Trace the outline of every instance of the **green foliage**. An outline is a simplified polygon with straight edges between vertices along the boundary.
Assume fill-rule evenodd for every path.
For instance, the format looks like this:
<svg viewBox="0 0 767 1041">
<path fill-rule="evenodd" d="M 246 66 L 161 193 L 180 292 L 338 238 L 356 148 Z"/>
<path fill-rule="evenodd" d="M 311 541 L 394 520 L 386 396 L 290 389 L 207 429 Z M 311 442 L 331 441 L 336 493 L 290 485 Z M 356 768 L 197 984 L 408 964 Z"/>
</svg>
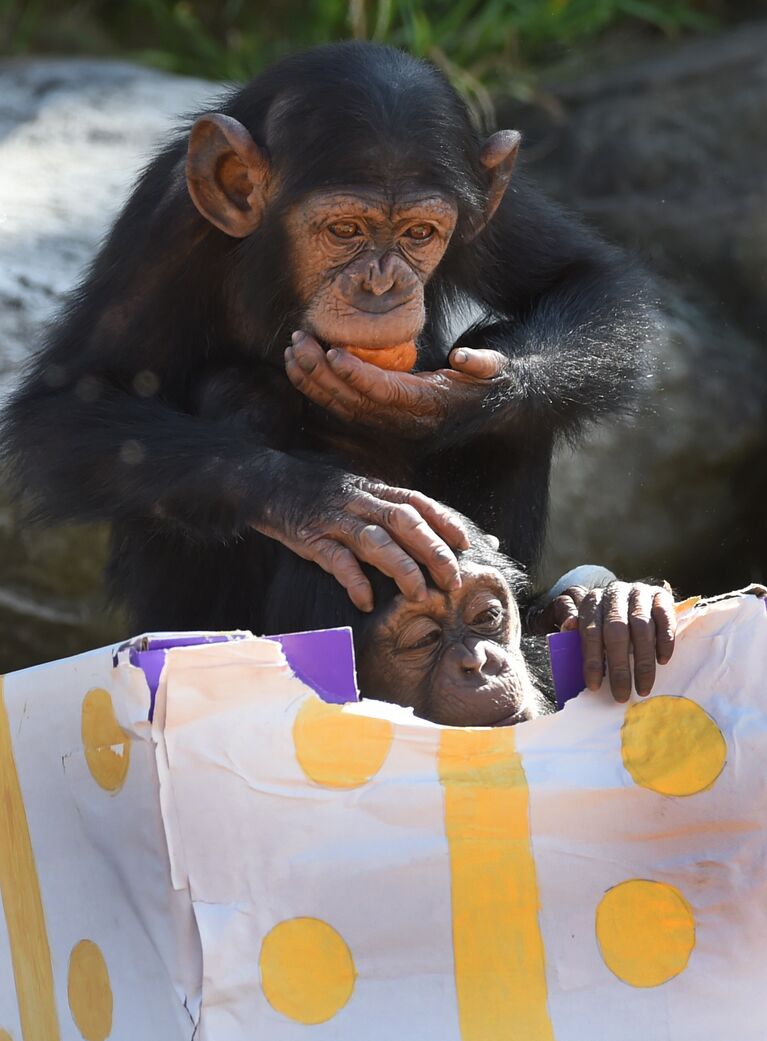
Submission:
<svg viewBox="0 0 767 1041">
<path fill-rule="evenodd" d="M 4 0 L 5 14 L 0 16 L 0 46 L 9 53 L 51 50 L 117 54 L 179 72 L 212 78 L 237 80 L 247 78 L 268 62 L 296 48 L 351 36 L 388 42 L 434 60 L 449 73 L 459 87 L 482 107 L 487 101 L 480 79 L 492 87 L 516 72 L 555 60 L 570 48 L 590 43 L 613 26 L 631 23 L 648 26 L 667 35 L 710 26 L 722 0 L 318 0 L 309 4 L 295 0 L 199 0 Z"/>
</svg>

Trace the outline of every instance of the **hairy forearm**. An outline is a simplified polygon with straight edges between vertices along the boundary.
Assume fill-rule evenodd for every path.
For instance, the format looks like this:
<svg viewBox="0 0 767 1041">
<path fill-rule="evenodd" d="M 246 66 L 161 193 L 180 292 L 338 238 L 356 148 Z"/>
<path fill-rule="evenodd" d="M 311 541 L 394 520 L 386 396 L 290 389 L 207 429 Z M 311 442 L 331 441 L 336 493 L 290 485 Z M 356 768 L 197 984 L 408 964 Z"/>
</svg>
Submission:
<svg viewBox="0 0 767 1041">
<path fill-rule="evenodd" d="M 461 337 L 458 345 L 495 350 L 507 357 L 506 372 L 490 383 L 482 406 L 467 422 L 456 416 L 448 433 L 452 440 L 473 437 L 479 432 L 494 429 L 523 430 L 532 426 L 557 434 L 574 435 L 587 423 L 607 415 L 631 412 L 639 400 L 642 381 L 650 370 L 650 347 L 655 326 L 653 308 L 638 288 L 634 299 L 617 299 L 593 283 L 580 286 L 572 283 L 541 300 L 526 316 L 473 328 Z"/>
<path fill-rule="evenodd" d="M 230 425 L 179 412 L 157 400 L 143 401 L 115 388 L 101 388 L 97 400 L 86 401 L 74 390 L 52 392 L 34 386 L 20 392 L 9 406 L 4 425 L 4 453 L 18 485 L 30 501 L 33 514 L 54 521 L 88 521 L 143 515 L 180 527 L 196 538 L 225 539 L 236 535 L 264 517 L 269 505 L 298 476 L 291 471 L 303 465 L 270 447 L 259 435 L 248 435 Z"/>
</svg>

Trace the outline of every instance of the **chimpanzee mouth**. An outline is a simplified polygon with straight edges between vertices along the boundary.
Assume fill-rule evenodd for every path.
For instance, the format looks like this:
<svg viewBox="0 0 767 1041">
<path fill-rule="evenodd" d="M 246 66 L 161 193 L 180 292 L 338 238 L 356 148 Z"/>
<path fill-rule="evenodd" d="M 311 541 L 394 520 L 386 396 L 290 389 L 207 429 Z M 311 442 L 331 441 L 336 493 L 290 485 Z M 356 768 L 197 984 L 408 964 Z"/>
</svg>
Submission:
<svg viewBox="0 0 767 1041">
<path fill-rule="evenodd" d="M 529 718 L 526 707 L 522 707 L 517 712 L 489 725 L 493 728 L 513 726 L 518 723 L 526 721 Z"/>
<path fill-rule="evenodd" d="M 387 315 L 404 307 L 411 303 L 414 298 L 412 297 L 407 300 L 401 301 L 393 304 L 383 301 L 371 307 L 364 307 L 357 305 L 351 305 L 357 312 L 368 315 L 374 315 L 379 317 Z"/>
</svg>

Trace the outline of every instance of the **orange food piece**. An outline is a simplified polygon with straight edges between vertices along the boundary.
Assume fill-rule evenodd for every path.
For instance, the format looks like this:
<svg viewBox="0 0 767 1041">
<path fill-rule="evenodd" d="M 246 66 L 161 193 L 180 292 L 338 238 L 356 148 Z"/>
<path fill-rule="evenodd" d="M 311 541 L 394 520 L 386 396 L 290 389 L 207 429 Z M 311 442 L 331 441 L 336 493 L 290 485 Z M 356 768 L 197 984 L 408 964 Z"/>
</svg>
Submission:
<svg viewBox="0 0 767 1041">
<path fill-rule="evenodd" d="M 411 341 L 387 348 L 368 348 L 344 345 L 344 349 L 361 360 L 385 369 L 394 371 L 407 372 L 411 371 L 416 362 L 417 353 L 415 343 Z"/>
</svg>

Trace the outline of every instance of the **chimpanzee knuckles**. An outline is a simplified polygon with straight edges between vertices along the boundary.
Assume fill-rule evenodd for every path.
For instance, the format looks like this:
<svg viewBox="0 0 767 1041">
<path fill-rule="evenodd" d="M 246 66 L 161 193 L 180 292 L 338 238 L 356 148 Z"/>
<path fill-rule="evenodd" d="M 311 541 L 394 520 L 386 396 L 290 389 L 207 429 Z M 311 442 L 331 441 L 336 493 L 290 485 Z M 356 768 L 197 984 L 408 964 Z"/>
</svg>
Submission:
<svg viewBox="0 0 767 1041">
<path fill-rule="evenodd" d="M 257 145 L 245 127 L 235 119 L 219 113 L 210 113 L 198 118 L 191 129 L 188 147 L 186 174 L 189 193 L 197 209 L 207 220 L 230 236 L 242 238 L 254 231 L 261 222 L 266 205 L 270 178 L 270 165 L 266 152 Z"/>
<path fill-rule="evenodd" d="M 488 202 L 483 222 L 474 229 L 474 235 L 478 234 L 492 218 L 500 204 L 511 177 L 518 153 L 522 135 L 516 130 L 503 130 L 492 134 L 483 144 L 480 151 L 480 162 L 487 171 L 489 180 Z"/>
</svg>

